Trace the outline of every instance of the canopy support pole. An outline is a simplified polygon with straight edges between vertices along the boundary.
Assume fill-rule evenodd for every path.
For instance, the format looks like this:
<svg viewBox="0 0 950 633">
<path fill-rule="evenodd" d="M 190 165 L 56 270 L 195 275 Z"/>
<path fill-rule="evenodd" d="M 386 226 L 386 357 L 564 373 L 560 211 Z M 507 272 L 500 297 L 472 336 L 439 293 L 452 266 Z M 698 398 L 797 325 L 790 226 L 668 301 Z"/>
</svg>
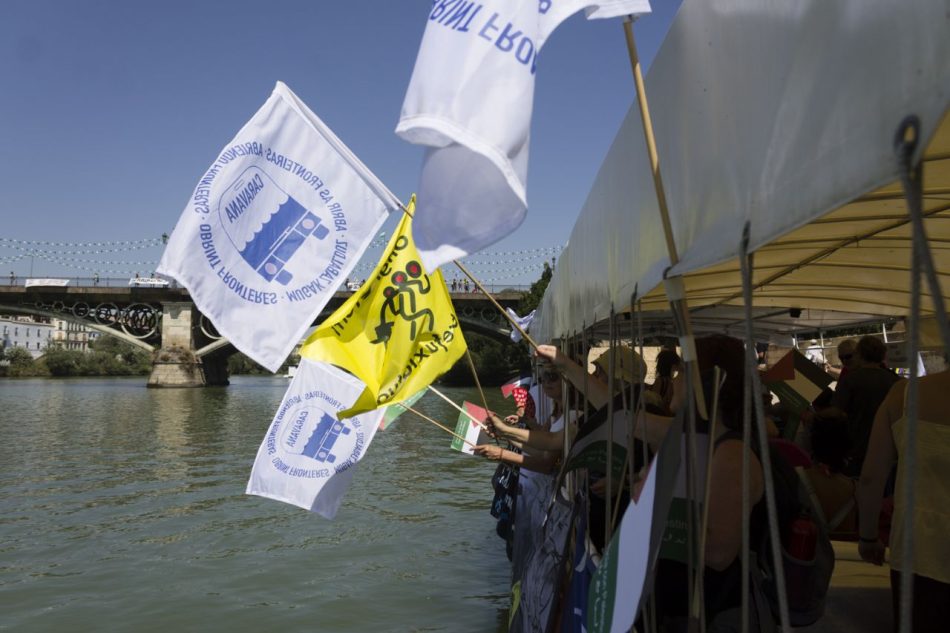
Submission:
<svg viewBox="0 0 950 633">
<path fill-rule="evenodd" d="M 900 596 L 899 632 L 910 633 L 912 624 L 913 541 L 912 535 L 916 466 L 916 435 L 918 416 L 918 351 L 920 296 L 920 277 L 922 272 L 927 281 L 945 351 L 950 349 L 950 330 L 943 295 L 928 244 L 923 219 L 922 198 L 923 166 L 921 160 L 914 164 L 913 159 L 920 137 L 918 116 L 912 115 L 905 118 L 898 127 L 894 143 L 899 165 L 902 184 L 906 195 L 909 216 L 912 228 L 913 244 L 911 291 L 911 310 L 908 331 L 908 351 L 910 370 L 906 404 L 905 453 L 899 457 L 905 462 L 901 492 L 904 502 L 902 554 Z"/>
<path fill-rule="evenodd" d="M 790 619 L 778 522 L 776 502 L 764 408 L 760 378 L 758 374 L 753 335 L 752 305 L 752 257 L 748 250 L 750 227 L 748 221 L 743 230 L 739 256 L 742 273 L 742 281 L 746 322 L 746 356 L 745 373 L 746 395 L 745 410 L 754 414 L 760 452 L 759 459 L 762 469 L 771 551 L 775 573 L 776 591 L 778 595 L 780 627 L 784 633 L 791 633 Z M 747 556 L 748 544 L 748 530 L 749 514 L 743 514 L 744 534 L 743 554 Z M 744 422 L 744 439 L 750 439 L 751 420 L 747 418 Z M 744 490 L 743 512 L 749 511 L 748 490 Z M 743 578 L 745 583 L 749 569 L 747 562 L 743 569 Z M 752 444 L 745 444 L 743 452 L 748 453 Z M 748 466 L 744 461 L 743 470 L 748 473 Z M 751 398 L 752 404 L 751 411 L 748 402 Z M 747 599 L 745 592 L 742 599 Z"/>
</svg>

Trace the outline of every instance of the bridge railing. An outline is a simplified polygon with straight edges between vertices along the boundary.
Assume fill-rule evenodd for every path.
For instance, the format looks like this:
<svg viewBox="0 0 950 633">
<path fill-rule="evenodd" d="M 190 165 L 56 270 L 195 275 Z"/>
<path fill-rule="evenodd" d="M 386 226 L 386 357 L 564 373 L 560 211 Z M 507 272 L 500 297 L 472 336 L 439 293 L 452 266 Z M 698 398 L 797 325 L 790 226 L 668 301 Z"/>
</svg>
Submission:
<svg viewBox="0 0 950 633">
<path fill-rule="evenodd" d="M 54 275 L 42 276 L 22 277 L 14 275 L 0 277 L 0 286 L 23 287 L 30 281 L 39 282 L 51 280 L 50 286 L 61 285 L 84 287 L 112 287 L 159 286 L 151 281 L 152 277 L 126 278 L 105 277 L 59 276 Z M 168 279 L 168 287 L 178 287 L 177 282 Z"/>
<path fill-rule="evenodd" d="M 67 286 L 80 287 L 155 287 L 159 286 L 152 277 L 126 278 L 107 277 L 63 276 L 44 276 L 22 277 L 14 275 L 0 278 L 0 286 L 19 287 L 25 287 L 28 281 L 34 281 L 53 280 L 61 283 L 53 283 L 49 285 L 61 285 L 65 281 Z M 484 288 L 494 294 L 508 291 L 525 292 L 530 289 L 530 285 L 526 284 L 494 283 L 483 283 Z M 478 293 L 478 289 L 471 285 L 466 289 L 461 283 L 454 288 L 449 283 L 449 292 L 455 294 Z M 356 290 L 361 286 L 361 282 L 350 282 L 349 287 L 341 286 L 339 291 Z M 175 280 L 168 280 L 168 288 L 179 288 Z"/>
</svg>

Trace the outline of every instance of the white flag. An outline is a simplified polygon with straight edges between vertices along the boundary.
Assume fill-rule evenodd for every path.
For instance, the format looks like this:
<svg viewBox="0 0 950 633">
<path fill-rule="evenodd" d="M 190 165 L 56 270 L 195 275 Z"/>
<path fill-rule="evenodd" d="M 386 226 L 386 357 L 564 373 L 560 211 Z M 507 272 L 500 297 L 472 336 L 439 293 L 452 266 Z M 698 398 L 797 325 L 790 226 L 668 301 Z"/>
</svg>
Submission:
<svg viewBox="0 0 950 633">
<path fill-rule="evenodd" d="M 199 310 L 209 318 L 221 334 L 245 354 L 275 372 L 358 261 L 389 212 L 400 207 L 397 199 L 287 86 L 279 82 L 269 99 L 231 142 L 227 144 L 198 183 L 170 239 L 157 271 L 176 279 L 187 288 Z"/>
<path fill-rule="evenodd" d="M 245 493 L 271 498 L 304 508 L 330 519 L 334 517 L 350 484 L 356 465 L 366 452 L 376 432 L 385 410 L 381 408 L 343 420 L 336 419 L 337 412 L 352 405 L 366 387 L 361 381 L 334 366 L 302 358 L 298 369 L 258 451 Z"/>
<path fill-rule="evenodd" d="M 488 246 L 516 229 L 525 217 L 529 133 L 537 55 L 549 34 L 567 17 L 585 7 L 589 18 L 602 18 L 649 13 L 649 0 L 483 0 L 479 3 L 461 0 L 438 0 L 433 2 L 396 133 L 409 142 L 430 146 L 423 163 L 413 231 L 415 242 L 427 271 Z"/>
<path fill-rule="evenodd" d="M 532 310 L 528 315 L 521 317 L 510 307 L 505 310 L 511 318 L 517 323 L 520 328 L 526 332 L 528 331 L 536 313 L 536 310 Z M 510 339 L 516 343 L 522 340 L 522 335 L 516 328 L 512 328 L 510 335 Z"/>
</svg>

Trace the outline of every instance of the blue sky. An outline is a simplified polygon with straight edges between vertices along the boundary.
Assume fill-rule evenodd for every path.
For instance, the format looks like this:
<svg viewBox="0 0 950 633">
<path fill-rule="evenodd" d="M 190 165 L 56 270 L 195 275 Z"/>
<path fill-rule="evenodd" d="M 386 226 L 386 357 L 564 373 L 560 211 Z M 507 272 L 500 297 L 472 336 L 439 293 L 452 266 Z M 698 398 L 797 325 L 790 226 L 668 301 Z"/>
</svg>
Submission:
<svg viewBox="0 0 950 633">
<path fill-rule="evenodd" d="M 172 231 L 198 179 L 217 154 L 268 97 L 277 79 L 286 82 L 397 195 L 406 200 L 417 185 L 423 150 L 396 138 L 394 131 L 425 23 L 430 0 L 351 0 L 347 2 L 213 0 L 4 0 L 0 35 L 0 271 L 49 276 L 90 276 L 95 269 L 110 277 L 151 272 L 148 262 L 158 262 L 161 246 L 123 250 L 134 245 L 91 247 L 15 243 L 9 240 L 74 243 L 141 241 Z M 559 27 L 541 50 L 535 98 L 528 186 L 529 211 L 527 221 L 511 236 L 468 260 L 474 272 L 496 284 L 529 283 L 538 277 L 545 250 L 564 245 L 610 143 L 635 96 L 621 20 L 587 21 L 577 14 Z M 653 0 L 654 14 L 637 21 L 635 31 L 642 62 L 648 68 L 678 7 L 680 0 Z"/>
</svg>

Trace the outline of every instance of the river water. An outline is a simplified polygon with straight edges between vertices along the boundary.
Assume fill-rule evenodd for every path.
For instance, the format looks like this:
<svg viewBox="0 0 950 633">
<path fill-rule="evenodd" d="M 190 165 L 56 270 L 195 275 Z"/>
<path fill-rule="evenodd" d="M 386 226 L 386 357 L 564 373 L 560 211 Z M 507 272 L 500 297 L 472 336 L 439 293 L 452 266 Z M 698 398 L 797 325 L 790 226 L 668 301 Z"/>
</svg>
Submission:
<svg viewBox="0 0 950 633">
<path fill-rule="evenodd" d="M 230 387 L 187 390 L 146 390 L 144 378 L 0 381 L 0 629 L 21 632 L 72 631 L 331 632 L 408 631 L 494 632 L 505 629 L 510 567 L 488 511 L 493 464 L 448 449 L 451 436 L 411 414 L 404 414 L 388 431 L 377 433 L 335 520 L 329 521 L 287 504 L 243 494 L 254 456 L 289 382 L 285 378 L 233 377 Z M 453 428 L 459 414 L 431 393 L 418 402 L 419 409 Z M 513 407 L 494 389 L 488 389 L 489 404 L 503 412 Z M 454 401 L 479 400 L 475 390 L 445 389 Z"/>
</svg>

